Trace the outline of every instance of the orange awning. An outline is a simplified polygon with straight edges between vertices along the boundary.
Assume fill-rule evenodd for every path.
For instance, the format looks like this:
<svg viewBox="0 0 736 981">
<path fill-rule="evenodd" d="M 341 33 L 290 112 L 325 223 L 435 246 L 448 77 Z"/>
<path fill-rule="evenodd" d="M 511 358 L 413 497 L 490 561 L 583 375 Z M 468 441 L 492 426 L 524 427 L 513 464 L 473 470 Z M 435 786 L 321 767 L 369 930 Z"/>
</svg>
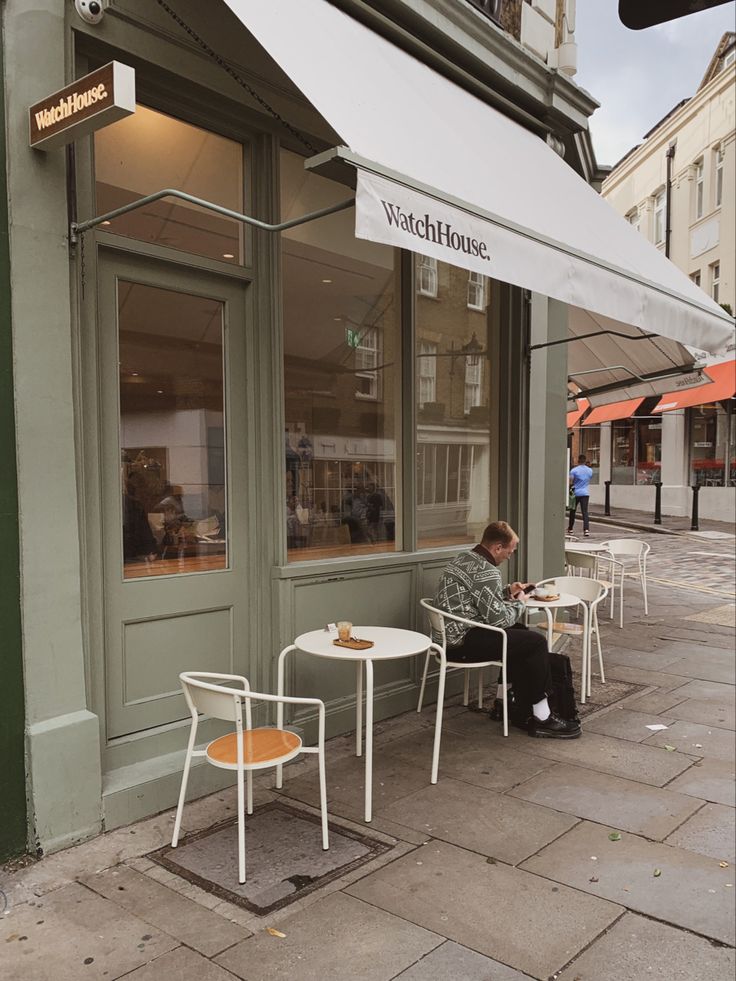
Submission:
<svg viewBox="0 0 736 981">
<path fill-rule="evenodd" d="M 706 366 L 705 373 L 713 380 L 708 383 L 678 392 L 673 392 L 663 395 L 653 412 L 658 413 L 715 402 L 733 397 L 736 392 L 736 361 L 730 361 Z"/>
<path fill-rule="evenodd" d="M 584 426 L 596 424 L 600 424 L 605 422 L 628 418 L 637 410 L 644 400 L 643 398 L 638 398 L 612 403 L 595 408 L 587 418 L 583 424 Z"/>
<path fill-rule="evenodd" d="M 568 412 L 566 416 L 566 424 L 568 429 L 574 427 L 589 406 L 589 401 L 584 398 L 576 400 L 576 409 Z"/>
</svg>

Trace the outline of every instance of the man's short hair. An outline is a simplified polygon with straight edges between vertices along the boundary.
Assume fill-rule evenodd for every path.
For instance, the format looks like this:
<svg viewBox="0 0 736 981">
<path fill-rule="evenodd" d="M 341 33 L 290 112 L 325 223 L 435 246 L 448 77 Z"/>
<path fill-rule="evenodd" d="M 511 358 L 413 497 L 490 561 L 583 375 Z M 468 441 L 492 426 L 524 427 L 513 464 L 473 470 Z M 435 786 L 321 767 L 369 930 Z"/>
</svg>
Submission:
<svg viewBox="0 0 736 981">
<path fill-rule="evenodd" d="M 485 529 L 481 540 L 481 544 L 488 547 L 494 544 L 500 544 L 505 547 L 510 545 L 517 536 L 515 532 L 507 522 L 503 521 L 497 521 L 489 524 Z"/>
<path fill-rule="evenodd" d="M 586 463 L 587 459 L 585 454 L 580 454 L 578 457 L 578 464 L 585 463 Z"/>
</svg>

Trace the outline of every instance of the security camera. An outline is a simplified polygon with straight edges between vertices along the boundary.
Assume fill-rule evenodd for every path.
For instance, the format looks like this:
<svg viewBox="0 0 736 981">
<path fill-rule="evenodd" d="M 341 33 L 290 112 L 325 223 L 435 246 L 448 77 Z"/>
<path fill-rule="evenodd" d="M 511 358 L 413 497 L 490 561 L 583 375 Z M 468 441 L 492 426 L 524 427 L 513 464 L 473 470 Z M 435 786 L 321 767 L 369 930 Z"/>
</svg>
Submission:
<svg viewBox="0 0 736 981">
<path fill-rule="evenodd" d="M 100 23 L 103 17 L 104 9 L 102 0 L 74 0 L 75 4 L 75 8 L 79 16 L 87 23 L 95 25 Z"/>
</svg>

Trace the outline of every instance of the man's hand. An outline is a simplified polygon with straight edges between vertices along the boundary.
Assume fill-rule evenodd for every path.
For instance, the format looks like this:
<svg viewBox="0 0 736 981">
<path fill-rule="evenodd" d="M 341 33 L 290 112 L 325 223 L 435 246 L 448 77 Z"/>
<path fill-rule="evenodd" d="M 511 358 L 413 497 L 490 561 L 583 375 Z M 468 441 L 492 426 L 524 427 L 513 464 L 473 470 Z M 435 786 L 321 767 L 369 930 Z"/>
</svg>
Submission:
<svg viewBox="0 0 736 981">
<path fill-rule="evenodd" d="M 516 600 L 523 599 L 524 595 L 524 589 L 526 584 L 519 582 L 515 582 L 509 585 L 509 594 L 512 599 Z"/>
</svg>

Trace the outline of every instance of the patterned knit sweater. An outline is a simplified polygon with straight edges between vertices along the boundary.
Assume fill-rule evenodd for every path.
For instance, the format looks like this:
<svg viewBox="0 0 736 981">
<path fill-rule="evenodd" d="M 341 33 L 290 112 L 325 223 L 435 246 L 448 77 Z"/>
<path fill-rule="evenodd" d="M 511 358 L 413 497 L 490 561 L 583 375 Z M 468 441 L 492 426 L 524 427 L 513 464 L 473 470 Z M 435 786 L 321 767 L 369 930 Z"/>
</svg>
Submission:
<svg viewBox="0 0 736 981">
<path fill-rule="evenodd" d="M 461 554 L 451 561 L 442 574 L 434 601 L 437 608 L 462 617 L 495 626 L 504 627 L 512 626 L 522 618 L 525 608 L 525 603 L 507 599 L 498 567 L 479 551 L 473 550 Z M 469 628 L 466 624 L 445 620 L 447 644 L 451 646 L 460 646 Z"/>
</svg>

